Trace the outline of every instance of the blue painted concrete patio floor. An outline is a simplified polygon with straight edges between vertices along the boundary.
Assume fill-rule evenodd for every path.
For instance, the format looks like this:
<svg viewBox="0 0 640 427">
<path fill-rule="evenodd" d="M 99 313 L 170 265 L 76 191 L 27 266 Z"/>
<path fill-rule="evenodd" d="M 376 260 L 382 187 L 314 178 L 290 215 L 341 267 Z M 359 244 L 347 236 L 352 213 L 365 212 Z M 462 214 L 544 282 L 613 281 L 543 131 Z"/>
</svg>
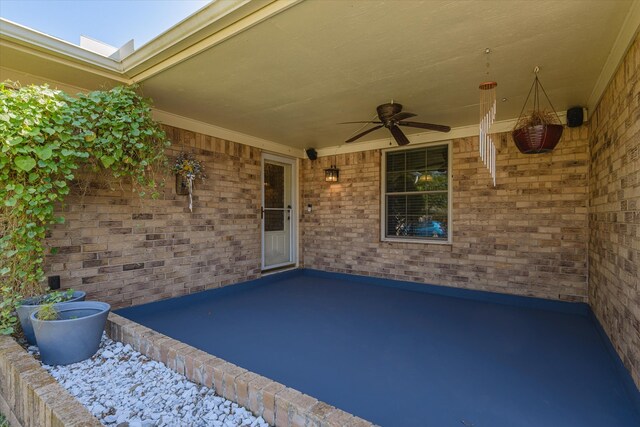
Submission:
<svg viewBox="0 0 640 427">
<path fill-rule="evenodd" d="M 430 294 L 346 279 L 345 275 L 320 274 L 307 271 L 281 274 L 245 284 L 120 310 L 118 314 L 252 371 L 282 383 L 382 426 L 456 426 L 493 427 L 640 426 L 640 415 L 610 353 L 591 319 L 582 315 Z"/>
</svg>

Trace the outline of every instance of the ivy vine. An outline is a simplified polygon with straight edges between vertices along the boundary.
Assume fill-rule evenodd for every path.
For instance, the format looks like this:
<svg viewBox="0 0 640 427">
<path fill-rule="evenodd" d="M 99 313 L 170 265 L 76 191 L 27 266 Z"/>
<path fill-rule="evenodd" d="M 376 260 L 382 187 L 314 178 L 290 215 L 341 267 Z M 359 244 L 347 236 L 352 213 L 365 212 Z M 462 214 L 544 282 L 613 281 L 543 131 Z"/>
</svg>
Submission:
<svg viewBox="0 0 640 427">
<path fill-rule="evenodd" d="M 49 225 L 64 222 L 64 218 L 56 216 L 56 204 L 63 202 L 80 167 L 86 167 L 101 174 L 106 171 L 115 178 L 130 181 L 138 195 L 157 197 L 160 182 L 155 178 L 157 166 L 166 164 L 164 150 L 170 144 L 161 128 L 151 117 L 150 103 L 137 94 L 134 87 L 119 87 L 106 91 L 97 91 L 72 97 L 62 91 L 51 89 L 47 85 L 19 87 L 10 82 L 0 83 L 0 138 L 2 142 L 0 159 L 0 334 L 13 333 L 16 320 L 13 310 L 22 298 L 39 294 L 42 290 L 44 251 L 44 239 Z"/>
</svg>

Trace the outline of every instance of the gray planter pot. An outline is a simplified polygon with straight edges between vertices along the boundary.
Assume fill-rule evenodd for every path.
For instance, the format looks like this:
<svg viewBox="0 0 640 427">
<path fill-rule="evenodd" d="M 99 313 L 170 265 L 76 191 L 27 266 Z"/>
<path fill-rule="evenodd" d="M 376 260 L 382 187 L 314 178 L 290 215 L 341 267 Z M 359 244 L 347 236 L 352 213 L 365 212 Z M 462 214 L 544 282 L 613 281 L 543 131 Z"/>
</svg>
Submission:
<svg viewBox="0 0 640 427">
<path fill-rule="evenodd" d="M 62 303 L 53 305 L 58 311 L 60 320 L 40 320 L 36 318 L 37 311 L 33 312 L 30 317 L 34 330 L 40 352 L 42 363 L 49 365 L 65 365 L 82 361 L 89 358 L 97 352 L 110 308 L 109 304 L 103 302 L 89 301 L 84 302 Z"/>
<path fill-rule="evenodd" d="M 40 301 L 45 295 L 24 299 L 16 309 L 20 322 L 26 338 L 29 344 L 33 345 L 37 344 L 30 319 L 30 315 L 40 307 Z M 64 303 L 80 301 L 84 301 L 86 294 L 84 291 L 74 291 L 72 298 Z"/>
</svg>

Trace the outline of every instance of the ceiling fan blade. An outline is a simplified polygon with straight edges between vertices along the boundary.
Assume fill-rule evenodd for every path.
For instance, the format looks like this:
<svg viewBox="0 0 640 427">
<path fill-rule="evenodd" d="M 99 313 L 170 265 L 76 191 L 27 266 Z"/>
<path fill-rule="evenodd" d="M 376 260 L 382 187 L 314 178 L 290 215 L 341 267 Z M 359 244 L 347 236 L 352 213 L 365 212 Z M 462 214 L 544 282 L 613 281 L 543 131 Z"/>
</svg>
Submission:
<svg viewBox="0 0 640 427">
<path fill-rule="evenodd" d="M 396 141 L 399 146 L 403 146 L 409 144 L 410 141 L 407 138 L 404 134 L 400 129 L 399 127 L 395 126 L 390 126 L 389 129 Z"/>
<path fill-rule="evenodd" d="M 367 123 L 376 124 L 380 124 L 383 122 L 377 121 L 354 121 L 350 122 L 341 122 L 337 124 L 356 124 Z"/>
<path fill-rule="evenodd" d="M 390 117 L 390 119 L 389 120 L 398 122 L 399 121 L 404 120 L 411 117 L 415 117 L 417 115 L 412 113 L 406 112 L 400 112 Z"/>
<path fill-rule="evenodd" d="M 452 129 L 448 126 L 426 123 L 416 122 L 398 121 L 397 125 L 413 127 L 431 130 L 442 132 L 448 132 Z"/>
<path fill-rule="evenodd" d="M 383 125 L 379 125 L 364 131 L 345 141 L 347 143 L 353 142 L 363 136 L 367 134 L 383 127 Z"/>
</svg>

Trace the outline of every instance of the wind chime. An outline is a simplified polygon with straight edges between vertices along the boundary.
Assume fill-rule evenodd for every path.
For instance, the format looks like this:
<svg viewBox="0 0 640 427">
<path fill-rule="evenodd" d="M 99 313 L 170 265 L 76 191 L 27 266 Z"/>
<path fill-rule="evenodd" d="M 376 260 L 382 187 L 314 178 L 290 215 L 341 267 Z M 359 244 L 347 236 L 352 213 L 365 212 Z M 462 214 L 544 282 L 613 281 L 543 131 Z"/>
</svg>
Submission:
<svg viewBox="0 0 640 427">
<path fill-rule="evenodd" d="M 496 185 L 496 148 L 491 133 L 491 127 L 495 121 L 497 104 L 496 103 L 496 92 L 497 82 L 493 81 L 485 81 L 479 85 L 480 93 L 480 111 L 479 134 L 479 151 L 480 157 L 490 173 L 493 180 L 494 188 Z M 491 51 L 488 47 L 485 51 L 487 60 L 486 65 L 487 70 L 485 74 L 489 75 L 489 68 L 490 66 L 489 55 Z"/>
</svg>

